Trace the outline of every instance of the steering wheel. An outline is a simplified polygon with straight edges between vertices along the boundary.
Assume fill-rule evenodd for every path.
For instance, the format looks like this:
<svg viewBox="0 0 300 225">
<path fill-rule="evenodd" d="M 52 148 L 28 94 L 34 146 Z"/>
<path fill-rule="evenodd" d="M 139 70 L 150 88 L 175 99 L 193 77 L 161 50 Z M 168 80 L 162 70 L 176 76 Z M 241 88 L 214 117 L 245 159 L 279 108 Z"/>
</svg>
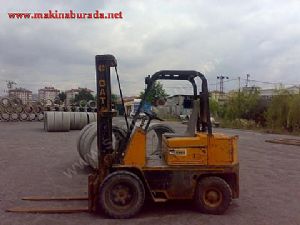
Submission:
<svg viewBox="0 0 300 225">
<path fill-rule="evenodd" d="M 164 120 L 158 117 L 157 114 L 152 111 L 147 111 L 149 112 L 144 111 L 144 112 L 146 115 L 147 116 L 148 116 L 150 120 L 155 119 L 160 121 L 164 121 Z"/>
</svg>

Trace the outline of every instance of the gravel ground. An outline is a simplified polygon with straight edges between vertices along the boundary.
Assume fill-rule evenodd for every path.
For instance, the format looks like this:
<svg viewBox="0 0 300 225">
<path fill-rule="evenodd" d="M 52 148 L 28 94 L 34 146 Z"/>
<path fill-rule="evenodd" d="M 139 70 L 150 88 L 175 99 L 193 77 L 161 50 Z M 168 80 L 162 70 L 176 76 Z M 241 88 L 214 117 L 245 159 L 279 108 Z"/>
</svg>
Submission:
<svg viewBox="0 0 300 225">
<path fill-rule="evenodd" d="M 266 143 L 266 139 L 283 137 L 296 138 L 291 136 L 264 134 L 248 131 L 225 129 L 216 129 L 215 132 L 220 132 L 232 135 L 239 135 L 240 181 L 240 198 L 234 201 L 225 214 L 218 216 L 201 214 L 194 210 L 190 202 L 170 202 L 162 204 L 147 203 L 140 214 L 136 218 L 127 220 L 115 220 L 109 219 L 103 215 L 92 215 L 87 213 L 67 214 L 30 214 L 10 213 L 4 212 L 8 208 L 18 206 L 63 206 L 67 205 L 78 206 L 86 205 L 86 202 L 70 202 L 66 203 L 58 202 L 47 203 L 43 202 L 24 202 L 19 199 L 24 196 L 37 195 L 55 196 L 68 195 L 85 195 L 87 190 L 87 176 L 89 169 L 80 163 L 76 147 L 76 141 L 79 131 L 74 131 L 63 133 L 47 133 L 43 131 L 43 124 L 39 122 L 0 122 L 0 225 L 29 225 L 92 224 L 157 224 L 190 224 L 216 224 L 220 225 L 227 224 L 238 224 L 281 225 L 285 224 L 294 225 L 300 225 L 300 147 L 285 145 Z M 173 122 L 169 124 L 178 131 L 183 131 L 184 125 Z"/>
</svg>

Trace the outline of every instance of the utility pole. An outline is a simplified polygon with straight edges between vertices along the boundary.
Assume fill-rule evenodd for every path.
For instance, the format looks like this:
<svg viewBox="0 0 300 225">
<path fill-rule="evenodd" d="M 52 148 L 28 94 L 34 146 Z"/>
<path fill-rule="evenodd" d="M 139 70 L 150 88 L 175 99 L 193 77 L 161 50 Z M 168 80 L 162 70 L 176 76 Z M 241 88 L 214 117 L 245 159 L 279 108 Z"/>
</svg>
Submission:
<svg viewBox="0 0 300 225">
<path fill-rule="evenodd" d="M 248 87 L 249 80 L 250 74 L 245 75 L 247 76 L 246 81 L 246 87 Z"/>
<path fill-rule="evenodd" d="M 224 79 L 229 79 L 229 77 L 227 76 L 220 75 L 222 76 L 217 76 L 217 79 L 220 79 L 220 93 L 224 93 Z"/>
<path fill-rule="evenodd" d="M 239 89 L 239 93 L 241 88 L 240 83 L 240 75 L 238 78 L 238 83 L 239 88 L 238 91 Z"/>
<path fill-rule="evenodd" d="M 13 89 L 14 85 L 18 84 L 17 83 L 13 81 L 9 80 L 6 80 L 7 92 L 8 94 L 9 92 L 9 90 Z"/>
</svg>

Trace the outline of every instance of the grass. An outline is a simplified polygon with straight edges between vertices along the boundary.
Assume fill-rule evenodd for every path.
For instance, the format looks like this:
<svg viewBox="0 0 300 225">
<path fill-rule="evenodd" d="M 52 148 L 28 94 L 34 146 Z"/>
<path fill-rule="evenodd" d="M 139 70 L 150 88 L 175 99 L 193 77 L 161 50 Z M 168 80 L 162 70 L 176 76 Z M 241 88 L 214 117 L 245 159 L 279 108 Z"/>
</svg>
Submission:
<svg viewBox="0 0 300 225">
<path fill-rule="evenodd" d="M 264 133 L 279 134 L 293 135 L 298 136 L 300 135 L 300 130 L 289 131 L 285 129 L 281 128 L 277 128 L 263 127 L 257 124 L 253 121 L 250 121 L 242 119 L 237 119 L 232 121 L 222 119 L 224 120 L 220 120 L 220 127 L 223 128 L 242 129 L 251 130 L 260 132 Z"/>
</svg>

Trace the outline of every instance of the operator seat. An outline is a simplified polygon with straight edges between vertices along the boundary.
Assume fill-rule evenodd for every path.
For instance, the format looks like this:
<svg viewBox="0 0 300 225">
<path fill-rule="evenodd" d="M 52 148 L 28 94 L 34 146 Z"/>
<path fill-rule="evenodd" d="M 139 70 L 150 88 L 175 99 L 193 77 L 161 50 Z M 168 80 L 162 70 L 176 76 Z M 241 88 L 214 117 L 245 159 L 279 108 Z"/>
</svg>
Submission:
<svg viewBox="0 0 300 225">
<path fill-rule="evenodd" d="M 166 138 L 177 137 L 194 137 L 195 135 L 196 126 L 198 117 L 200 110 L 200 101 L 199 99 L 193 101 L 193 107 L 192 112 L 190 116 L 189 121 L 188 121 L 186 130 L 183 134 L 175 133 L 165 133 L 162 135 Z"/>
</svg>

